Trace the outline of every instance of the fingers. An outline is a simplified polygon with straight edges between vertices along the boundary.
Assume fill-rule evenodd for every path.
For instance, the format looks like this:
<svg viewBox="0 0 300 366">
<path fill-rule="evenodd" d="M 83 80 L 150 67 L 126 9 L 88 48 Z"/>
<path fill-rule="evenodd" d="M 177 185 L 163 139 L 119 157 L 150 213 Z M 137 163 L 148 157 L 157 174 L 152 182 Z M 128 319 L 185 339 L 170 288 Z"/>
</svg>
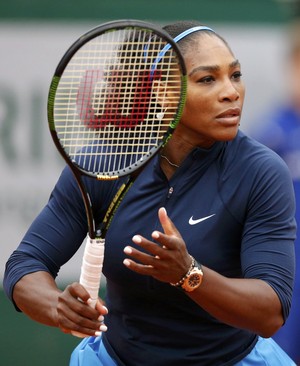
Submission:
<svg viewBox="0 0 300 366">
<path fill-rule="evenodd" d="M 101 302 L 98 298 L 96 305 L 96 308 L 102 316 L 103 315 L 104 315 L 108 314 L 108 310 L 104 304 L 102 300 Z"/>
<path fill-rule="evenodd" d="M 180 234 L 168 216 L 165 208 L 160 208 L 158 213 L 160 221 L 164 231 L 164 233 L 157 231 L 152 232 L 152 237 L 155 242 L 149 240 L 145 238 L 140 235 L 134 235 L 132 239 L 133 243 L 139 246 L 144 249 L 148 254 L 138 251 L 134 248 L 130 246 L 126 246 L 124 249 L 124 252 L 147 265 L 153 265 L 153 258 L 165 258 L 169 256 L 169 253 L 165 250 L 180 250 L 183 246 L 185 249 L 185 244 Z M 152 256 L 147 255 L 151 254 Z"/>
<path fill-rule="evenodd" d="M 155 256 L 150 255 L 146 253 L 140 251 L 136 249 L 129 246 L 124 247 L 124 253 L 128 255 L 133 258 L 136 262 L 135 262 L 127 257 L 123 262 L 127 267 L 131 267 L 133 270 L 133 268 L 139 273 L 145 274 L 149 274 L 155 265 Z"/>
<path fill-rule="evenodd" d="M 149 275 L 163 282 L 174 282 L 174 279 L 182 278 L 182 273 L 186 273 L 186 268 L 190 267 L 190 257 L 183 239 L 175 226 L 168 216 L 165 208 L 160 208 L 158 213 L 159 219 L 163 229 L 163 232 L 155 231 L 152 234 L 153 241 L 147 239 L 140 235 L 135 235 L 132 239 L 135 246 L 126 246 L 124 249 L 124 253 L 130 257 L 125 259 L 122 263 L 129 269 L 143 275 Z M 139 250 L 136 246 L 142 248 L 144 250 Z"/>
<path fill-rule="evenodd" d="M 163 207 L 159 209 L 158 214 L 159 219 L 165 234 L 168 235 L 173 235 L 181 237 L 180 233 L 178 231 L 173 223 L 168 216 L 167 213 L 166 209 Z"/>
<path fill-rule="evenodd" d="M 106 307 L 98 300 L 94 309 L 90 305 L 91 298 L 83 286 L 78 283 L 71 284 L 59 295 L 57 308 L 59 328 L 65 333 L 71 333 L 78 336 L 96 336 L 100 335 L 102 331 L 106 331 L 107 327 L 103 324 L 104 318 L 108 311 Z"/>
<path fill-rule="evenodd" d="M 156 279 L 163 282 L 177 282 L 178 278 L 182 278 L 182 273 L 186 273 L 185 268 L 189 266 L 188 262 L 190 258 L 186 251 L 181 252 L 180 250 L 171 250 L 165 247 L 162 247 L 140 236 L 135 236 L 133 239 L 139 246 L 147 249 L 151 254 L 141 251 L 136 248 L 129 246 L 124 247 L 124 252 L 131 258 L 126 258 L 123 262 L 124 265 L 131 270 L 142 275 L 146 275 L 151 276 Z"/>
<path fill-rule="evenodd" d="M 168 261 L 162 261 L 159 257 L 155 257 L 144 253 L 133 248 L 127 247 L 124 250 L 125 253 L 131 256 L 132 259 L 126 258 L 123 262 L 124 265 L 131 270 L 142 275 L 148 275 L 165 282 L 169 282 L 168 277 L 169 279 Z"/>
<path fill-rule="evenodd" d="M 73 283 L 73 284 L 68 286 L 67 289 L 70 294 L 73 298 L 79 299 L 84 303 L 89 303 L 91 299 L 90 300 L 90 296 L 87 290 L 82 286 L 78 283 Z"/>
<path fill-rule="evenodd" d="M 164 257 L 167 255 L 166 250 L 167 248 L 171 248 L 176 246 L 177 245 L 170 243 L 176 239 L 173 238 L 171 239 L 166 236 L 165 235 L 158 232 L 153 232 L 154 236 L 153 237 L 156 242 L 151 241 L 139 235 L 135 235 L 132 239 L 133 243 L 137 245 L 146 250 L 146 251 L 154 256 L 160 257 Z M 134 251 L 134 248 L 130 247 L 126 247 L 131 249 L 131 251 Z M 128 254 L 132 254 L 130 253 L 129 253 L 129 249 L 126 249 Z M 157 243 L 161 244 L 162 245 L 158 245 Z"/>
</svg>

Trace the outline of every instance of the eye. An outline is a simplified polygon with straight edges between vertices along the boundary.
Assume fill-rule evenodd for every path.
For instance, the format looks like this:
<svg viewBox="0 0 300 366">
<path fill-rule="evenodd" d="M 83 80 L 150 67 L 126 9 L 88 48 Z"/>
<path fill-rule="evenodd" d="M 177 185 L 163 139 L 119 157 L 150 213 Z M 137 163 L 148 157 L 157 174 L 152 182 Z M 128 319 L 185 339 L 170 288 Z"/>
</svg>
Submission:
<svg viewBox="0 0 300 366">
<path fill-rule="evenodd" d="M 242 73 L 239 71 L 237 71 L 233 73 L 232 78 L 234 81 L 240 81 L 241 77 L 242 77 Z"/>
<path fill-rule="evenodd" d="M 198 83 L 209 84 L 213 82 L 215 80 L 214 77 L 210 76 L 206 76 L 201 78 L 198 80 Z"/>
</svg>

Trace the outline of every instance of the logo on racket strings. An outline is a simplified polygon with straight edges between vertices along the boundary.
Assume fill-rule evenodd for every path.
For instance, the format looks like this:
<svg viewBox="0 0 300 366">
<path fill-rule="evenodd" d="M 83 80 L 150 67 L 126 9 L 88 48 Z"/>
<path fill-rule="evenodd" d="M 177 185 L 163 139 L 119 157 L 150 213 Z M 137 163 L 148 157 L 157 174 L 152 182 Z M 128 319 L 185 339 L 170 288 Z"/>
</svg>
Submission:
<svg viewBox="0 0 300 366">
<path fill-rule="evenodd" d="M 137 72 L 130 70 L 113 70 L 106 74 L 100 70 L 87 70 L 82 80 L 77 97 L 77 107 L 80 119 L 86 127 L 90 128 L 101 129 L 111 124 L 121 128 L 128 129 L 135 127 L 149 116 L 151 112 L 151 101 L 154 97 L 152 89 L 153 81 L 161 80 L 161 71 L 157 70 L 153 71 L 143 70 Z"/>
</svg>

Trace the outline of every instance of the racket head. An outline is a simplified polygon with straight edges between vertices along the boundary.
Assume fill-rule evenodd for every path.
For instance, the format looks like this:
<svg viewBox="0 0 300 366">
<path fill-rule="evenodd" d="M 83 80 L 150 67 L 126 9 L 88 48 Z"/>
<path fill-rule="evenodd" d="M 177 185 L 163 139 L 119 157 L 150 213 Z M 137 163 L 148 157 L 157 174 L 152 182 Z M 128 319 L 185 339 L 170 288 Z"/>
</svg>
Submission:
<svg viewBox="0 0 300 366">
<path fill-rule="evenodd" d="M 176 43 L 168 33 L 153 24 L 135 20 L 121 20 L 103 24 L 86 33 L 71 46 L 60 61 L 53 76 L 48 97 L 48 122 L 52 137 L 58 149 L 69 165 L 75 167 L 83 173 L 101 180 L 114 179 L 132 173 L 148 161 L 170 138 L 180 119 L 185 104 L 187 79 L 184 61 Z"/>
</svg>

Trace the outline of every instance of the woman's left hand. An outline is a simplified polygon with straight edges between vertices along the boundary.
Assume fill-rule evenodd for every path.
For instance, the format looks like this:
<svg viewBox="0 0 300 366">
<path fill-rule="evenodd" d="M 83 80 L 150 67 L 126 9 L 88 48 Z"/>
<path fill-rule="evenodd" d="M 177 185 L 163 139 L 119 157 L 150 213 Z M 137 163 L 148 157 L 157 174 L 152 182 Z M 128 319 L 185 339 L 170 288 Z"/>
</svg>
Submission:
<svg viewBox="0 0 300 366">
<path fill-rule="evenodd" d="M 168 216 L 165 208 L 160 208 L 158 212 L 158 216 L 164 232 L 154 231 L 152 234 L 153 242 L 139 235 L 135 235 L 132 240 L 135 244 L 144 249 L 146 253 L 128 245 L 124 249 L 124 253 L 132 258 L 130 259 L 126 258 L 123 263 L 128 268 L 140 274 L 151 276 L 158 280 L 163 282 L 174 283 L 178 282 L 189 270 L 192 260 L 187 250 L 184 240 L 175 226 Z"/>
</svg>

